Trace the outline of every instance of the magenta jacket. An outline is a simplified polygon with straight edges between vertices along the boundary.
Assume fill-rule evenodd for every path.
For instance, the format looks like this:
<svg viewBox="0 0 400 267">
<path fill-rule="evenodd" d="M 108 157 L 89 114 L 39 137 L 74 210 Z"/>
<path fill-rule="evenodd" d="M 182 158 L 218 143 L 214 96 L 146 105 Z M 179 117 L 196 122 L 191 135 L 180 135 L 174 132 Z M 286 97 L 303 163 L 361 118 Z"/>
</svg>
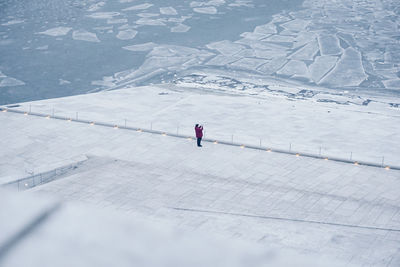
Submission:
<svg viewBox="0 0 400 267">
<path fill-rule="evenodd" d="M 203 127 L 201 126 L 197 127 L 195 127 L 196 137 L 197 138 L 201 138 L 203 137 L 203 133 L 202 130 L 203 132 Z"/>
</svg>

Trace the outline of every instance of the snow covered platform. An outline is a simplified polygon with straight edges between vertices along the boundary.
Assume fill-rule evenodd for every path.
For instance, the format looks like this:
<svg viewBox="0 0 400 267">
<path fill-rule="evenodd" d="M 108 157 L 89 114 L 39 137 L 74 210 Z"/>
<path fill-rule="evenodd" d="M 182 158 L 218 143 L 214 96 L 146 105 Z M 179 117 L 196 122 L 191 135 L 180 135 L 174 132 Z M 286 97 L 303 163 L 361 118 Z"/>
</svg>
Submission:
<svg viewBox="0 0 400 267">
<path fill-rule="evenodd" d="M 398 246 L 400 235 L 400 210 L 399 201 L 400 171 L 357 165 L 218 144 L 207 143 L 200 149 L 195 146 L 195 141 L 191 140 L 97 125 L 99 121 L 117 124 L 127 124 L 133 126 L 192 134 L 194 122 L 204 122 L 207 137 L 234 129 L 241 133 L 255 128 L 254 136 L 277 130 L 288 117 L 297 126 L 301 125 L 300 117 L 314 113 L 312 127 L 296 128 L 302 133 L 328 134 L 332 128 L 320 132 L 314 128 L 319 123 L 332 127 L 340 116 L 350 122 L 338 127 L 337 135 L 328 136 L 332 141 L 346 137 L 344 130 L 354 131 L 366 125 L 378 125 L 379 131 L 360 132 L 359 140 L 377 140 L 376 134 L 383 133 L 394 136 L 398 133 L 392 131 L 396 116 L 384 121 L 385 115 L 356 111 L 355 107 L 343 109 L 332 103 L 318 102 L 313 104 L 272 97 L 262 99 L 223 95 L 211 95 L 164 87 L 145 87 L 27 103 L 15 108 L 53 114 L 68 117 L 85 119 L 95 122 L 86 124 L 6 112 L 0 112 L 0 122 L 3 127 L 1 143 L 2 150 L 0 170 L 2 183 L 67 165 L 73 162 L 81 162 L 76 167 L 68 170 L 57 180 L 29 189 L 36 195 L 45 193 L 63 200 L 89 204 L 93 208 L 116 209 L 130 217 L 143 217 L 168 223 L 184 232 L 204 233 L 243 242 L 250 242 L 279 251 L 293 250 L 307 257 L 324 257 L 327 263 L 337 261 L 342 265 L 399 266 Z M 294 104 L 297 111 L 284 114 Z M 261 118 L 266 116 L 270 123 L 264 126 Z M 71 211 L 72 217 L 82 213 Z M 362 125 L 355 123 L 362 120 Z"/>
</svg>

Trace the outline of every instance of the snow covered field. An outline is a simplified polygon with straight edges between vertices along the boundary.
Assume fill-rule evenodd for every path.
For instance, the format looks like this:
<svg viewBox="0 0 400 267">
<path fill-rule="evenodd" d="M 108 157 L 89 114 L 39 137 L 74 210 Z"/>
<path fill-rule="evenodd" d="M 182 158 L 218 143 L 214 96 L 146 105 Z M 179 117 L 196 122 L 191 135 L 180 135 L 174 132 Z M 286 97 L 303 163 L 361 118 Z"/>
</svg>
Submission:
<svg viewBox="0 0 400 267">
<path fill-rule="evenodd" d="M 258 244 L 276 252 L 295 251 L 307 260 L 322 257 L 324 263 L 336 265 L 354 265 L 395 266 L 399 265 L 398 248 L 400 221 L 399 171 L 304 157 L 209 143 L 199 150 L 191 140 L 95 125 L 100 122 L 162 130 L 193 135 L 193 122 L 204 122 L 207 137 L 230 139 L 233 130 L 235 141 L 259 142 L 258 136 L 263 136 L 262 144 L 275 140 L 275 145 L 296 137 L 304 142 L 302 147 L 293 142 L 293 149 L 310 149 L 319 141 L 328 139 L 322 153 L 340 153 L 342 148 L 354 150 L 353 158 L 371 156 L 371 150 L 378 154 L 391 152 L 393 162 L 398 162 L 398 122 L 397 111 L 387 103 L 371 100 L 370 105 L 357 105 L 358 97 L 350 105 L 342 105 L 335 102 L 317 101 L 313 97 L 295 101 L 281 92 L 271 92 L 258 97 L 234 94 L 230 95 L 217 90 L 207 92 L 207 88 L 184 88 L 167 84 L 158 86 L 133 88 L 26 103 L 11 108 L 41 113 L 93 121 L 93 125 L 9 112 L 0 112 L 0 122 L 2 126 L 0 175 L 1 184 L 56 169 L 75 162 L 80 164 L 58 176 L 56 180 L 29 190 L 42 194 L 46 193 L 66 201 L 73 201 L 92 205 L 92 209 L 109 207 L 135 216 L 164 221 L 186 233 L 205 232 L 211 236 Z M 352 100 L 351 96 L 330 95 L 334 98 Z"/>
<path fill-rule="evenodd" d="M 399 171 L 294 156 L 210 143 L 205 143 L 202 149 L 197 148 L 194 141 L 165 136 L 66 121 L 6 112 L 0 112 L 0 121 L 3 128 L 1 143 L 2 151 L 0 170 L 4 182 L 60 167 L 75 161 L 84 162 L 54 181 L 31 189 L 38 194 L 49 194 L 62 200 L 90 204 L 92 209 L 105 208 L 117 209 L 138 219 L 144 216 L 152 221 L 164 221 L 179 229 L 179 233 L 207 233 L 211 238 L 218 237 L 257 244 L 282 253 L 293 250 L 309 260 L 323 258 L 324 264 L 362 266 L 368 264 L 375 266 L 395 266 L 399 265 L 398 248 L 400 221 L 399 192 Z M 180 104 L 193 111 L 201 108 L 195 100 L 211 96 L 194 94 L 190 96 L 170 92 L 163 88 L 140 88 L 137 90 L 123 90 L 91 95 L 94 104 L 88 103 L 87 99 L 80 101 L 78 96 L 58 100 L 68 107 L 79 107 L 86 104 L 78 115 L 111 120 L 109 106 L 119 98 L 121 103 L 129 99 L 129 106 L 113 107 L 123 114 L 134 114 L 139 110 L 152 115 L 159 113 L 162 119 L 169 113 L 171 117 L 170 124 L 174 123 L 177 94 L 181 97 Z M 232 97 L 238 101 L 228 100 L 236 109 L 245 108 L 246 98 Z M 45 227 L 42 233 L 49 237 L 49 244 L 64 239 L 62 229 L 59 237 L 52 242 L 52 230 Z M 35 108 L 47 108 L 50 100 L 36 103 Z M 28 242 L 26 248 L 36 248 L 34 239 Z M 154 95 L 150 98 L 139 97 L 144 91 Z M 212 96 L 217 101 L 223 101 L 228 96 Z M 160 106 L 154 111 L 151 99 Z M 18 259 L 21 251 L 17 250 L 13 259 Z M 220 102 L 213 102 L 214 107 L 223 106 Z M 282 105 L 289 100 L 277 102 Z"/>
<path fill-rule="evenodd" d="M 0 104 L 84 93 L 94 89 L 116 88 L 122 84 L 143 85 L 181 78 L 181 72 L 199 68 L 241 70 L 266 76 L 298 81 L 305 85 L 318 85 L 329 88 L 350 88 L 368 92 L 379 92 L 397 96 L 400 83 L 399 48 L 399 6 L 397 1 L 390 0 L 340 1 L 266 1 L 256 0 L 177 1 L 84 1 L 38 0 L 29 2 L 9 0 L 0 3 L 0 56 Z"/>
</svg>

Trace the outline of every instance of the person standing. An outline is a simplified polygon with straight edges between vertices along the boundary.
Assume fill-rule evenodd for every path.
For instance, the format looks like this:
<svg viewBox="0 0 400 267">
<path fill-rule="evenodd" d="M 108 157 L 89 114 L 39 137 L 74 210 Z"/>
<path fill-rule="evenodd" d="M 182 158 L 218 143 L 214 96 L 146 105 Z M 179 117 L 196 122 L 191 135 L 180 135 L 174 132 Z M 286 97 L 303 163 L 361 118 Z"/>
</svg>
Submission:
<svg viewBox="0 0 400 267">
<path fill-rule="evenodd" d="M 195 125 L 195 130 L 197 141 L 197 145 L 198 147 L 202 147 L 201 142 L 203 135 L 203 126 L 198 124 Z"/>
</svg>

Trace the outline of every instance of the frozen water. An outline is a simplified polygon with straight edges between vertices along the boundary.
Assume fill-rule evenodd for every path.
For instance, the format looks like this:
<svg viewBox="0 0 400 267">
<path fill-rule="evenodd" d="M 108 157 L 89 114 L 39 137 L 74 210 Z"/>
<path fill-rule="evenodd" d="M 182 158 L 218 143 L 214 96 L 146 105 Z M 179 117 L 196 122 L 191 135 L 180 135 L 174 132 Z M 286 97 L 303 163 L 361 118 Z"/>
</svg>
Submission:
<svg viewBox="0 0 400 267">
<path fill-rule="evenodd" d="M 255 27 L 254 32 L 254 33 L 263 34 L 270 35 L 268 34 L 273 34 L 277 33 L 276 25 L 272 23 L 267 23 L 269 24 L 262 25 Z"/>
<path fill-rule="evenodd" d="M 231 64 L 231 66 L 247 69 L 252 70 L 254 70 L 261 65 L 267 62 L 266 60 L 255 58 L 243 58 Z"/>
<path fill-rule="evenodd" d="M 318 36 L 319 48 L 320 46 L 321 55 L 339 55 L 342 53 L 342 49 L 340 46 L 339 40 L 335 35 L 329 34 L 321 34 Z"/>
<path fill-rule="evenodd" d="M 171 32 L 185 32 L 189 31 L 191 27 L 183 24 L 179 24 L 176 26 L 171 28 Z"/>
<path fill-rule="evenodd" d="M 145 3 L 143 4 L 136 5 L 126 8 L 122 9 L 122 11 L 129 11 L 144 10 L 149 8 L 153 6 L 154 5 L 149 3 Z"/>
<path fill-rule="evenodd" d="M 160 13 L 164 15 L 169 15 L 174 16 L 172 15 L 177 15 L 178 13 L 175 8 L 171 7 L 160 7 Z"/>
<path fill-rule="evenodd" d="M 121 40 L 129 40 L 134 38 L 138 32 L 136 30 L 128 29 L 129 30 L 119 31 L 118 35 L 117 33 L 117 38 Z"/>
<path fill-rule="evenodd" d="M 237 53 L 243 49 L 245 48 L 241 45 L 232 43 L 231 41 L 225 40 L 223 41 L 217 42 L 208 44 L 206 47 L 210 49 L 216 50 L 222 54 L 223 55 L 232 55 Z"/>
<path fill-rule="evenodd" d="M 259 71 L 266 74 L 272 74 L 276 72 L 278 70 L 285 64 L 286 64 L 288 60 L 287 59 L 286 57 L 274 57 L 274 58 L 265 64 L 259 67 L 258 70 Z"/>
<path fill-rule="evenodd" d="M 0 4 L 0 21 L 1 69 L 11 69 L 9 75 L 19 77 L 23 72 L 25 85 L 1 92 L 2 103 L 6 103 L 15 97 L 19 99 L 42 97 L 38 92 L 43 90 L 43 96 L 58 96 L 97 89 L 90 82 L 126 70 L 138 70 L 145 61 L 145 54 L 138 51 L 129 51 L 123 47 L 152 42 L 163 45 L 175 45 L 192 48 L 206 48 L 224 56 L 225 67 L 213 59 L 208 62 L 227 68 L 238 68 L 230 64 L 243 57 L 266 59 L 272 61 L 257 67 L 264 70 L 266 75 L 277 68 L 273 62 L 282 62 L 282 58 L 303 61 L 313 69 L 314 78 L 311 82 L 295 80 L 307 86 L 312 84 L 325 72 L 325 67 L 317 75 L 315 67 L 323 63 L 329 69 L 330 64 L 317 56 L 341 56 L 345 49 L 353 49 L 359 52 L 367 79 L 356 87 L 364 92 L 373 92 L 385 88 L 383 80 L 397 80 L 398 65 L 400 61 L 396 28 L 399 22 L 398 15 L 392 11 L 396 5 L 392 0 L 388 0 L 383 4 L 370 0 L 351 3 L 346 0 L 331 1 L 325 0 L 317 1 L 305 0 L 301 9 L 301 0 L 278 1 L 271 0 L 268 4 L 261 0 L 237 1 L 113 1 L 109 0 L 95 1 L 89 0 L 75 1 L 70 5 L 61 0 L 55 0 L 50 3 L 43 0 L 43 5 L 31 3 L 22 5 L 20 1 L 9 0 Z M 79 39 L 98 43 L 102 58 L 87 44 L 72 41 L 77 37 L 80 29 L 85 29 L 89 33 Z M 57 88 L 60 77 L 64 77 L 72 83 L 57 90 L 48 90 L 43 88 Z M 160 76 L 151 80 L 143 80 L 143 84 L 156 82 L 170 78 Z M 197 67 L 202 68 L 202 60 L 190 59 L 191 66 L 197 62 Z M 334 83 L 337 88 L 344 87 L 354 83 L 340 84 L 340 79 Z M 74 65 L 75 67 L 64 71 L 64 65 Z M 60 61 L 54 61 L 54 54 L 60 54 Z M 222 44 L 217 49 L 210 46 L 216 43 Z M 87 69 L 93 68 L 89 75 L 83 75 Z M 75 29 L 74 39 L 67 37 Z M 391 64 L 386 68 L 381 68 L 381 64 Z M 206 13 L 196 13 L 193 9 L 201 10 Z M 67 56 L 62 52 L 66 50 L 71 51 Z M 49 39 L 45 34 L 59 38 Z M 329 87 L 330 82 L 319 85 Z M 132 40 L 131 44 L 127 45 L 127 40 Z M 79 55 L 83 54 L 87 55 L 84 59 Z M 46 51 L 37 49 L 47 47 Z M 31 35 L 40 31 L 40 35 Z M 292 79 L 282 75 L 283 79 Z M 269 65 L 275 66 L 270 70 Z"/>
<path fill-rule="evenodd" d="M 288 30 L 295 32 L 300 32 L 305 30 L 306 28 L 310 23 L 310 21 L 308 21 L 301 19 L 294 19 L 294 20 L 281 24 L 280 26 Z"/>
<path fill-rule="evenodd" d="M 319 51 L 319 49 L 317 41 L 315 40 L 316 39 L 312 40 L 303 47 L 291 55 L 290 56 L 291 59 L 302 60 L 308 60 L 312 61 L 315 59 L 314 58 Z"/>
<path fill-rule="evenodd" d="M 158 19 L 144 18 L 140 18 L 140 19 L 136 21 L 136 24 L 142 25 L 155 26 L 164 26 L 166 25 L 162 20 Z"/>
<path fill-rule="evenodd" d="M 100 41 L 95 33 L 89 32 L 85 30 L 77 30 L 72 32 L 72 37 L 74 40 L 78 40 L 90 42 L 100 42 Z"/>
<path fill-rule="evenodd" d="M 347 48 L 333 70 L 319 82 L 319 83 L 334 86 L 359 86 L 368 76 L 365 74 L 361 60 L 361 54 L 353 48 Z"/>
<path fill-rule="evenodd" d="M 152 50 L 153 48 L 157 46 L 155 43 L 150 42 L 146 43 L 140 44 L 128 46 L 123 47 L 124 49 L 132 51 L 137 51 L 139 52 Z"/>
<path fill-rule="evenodd" d="M 218 11 L 217 10 L 214 6 L 210 6 L 208 7 L 199 7 L 193 8 L 193 12 L 194 11 L 198 13 L 207 14 L 217 14 Z"/>
<path fill-rule="evenodd" d="M 97 12 L 93 13 L 86 16 L 95 19 L 111 19 L 115 17 L 115 16 L 119 16 L 121 14 L 118 12 Z"/>
<path fill-rule="evenodd" d="M 3 26 L 6 26 L 18 24 L 26 22 L 24 21 L 26 20 L 13 19 L 15 20 L 11 20 L 5 23 L 0 24 Z"/>
<path fill-rule="evenodd" d="M 240 57 L 230 56 L 218 55 L 207 62 L 206 65 L 220 66 L 224 66 L 231 63 L 236 61 L 240 59 Z"/>
<path fill-rule="evenodd" d="M 72 28 L 68 27 L 55 27 L 57 28 L 52 28 L 42 32 L 39 32 L 39 34 L 42 34 L 56 37 L 59 36 L 63 36 L 68 34 Z"/>
<path fill-rule="evenodd" d="M 264 39 L 267 41 L 271 42 L 275 42 L 292 43 L 294 41 L 294 37 L 290 36 L 280 35 L 273 35 Z"/>
<path fill-rule="evenodd" d="M 400 80 L 398 77 L 397 79 L 385 80 L 383 82 L 386 88 L 394 89 L 399 90 L 400 90 Z"/>
<path fill-rule="evenodd" d="M 283 66 L 283 68 L 278 71 L 277 74 L 278 74 L 295 78 L 305 78 L 309 79 L 310 76 L 308 70 L 307 66 L 303 61 L 295 60 L 290 60 L 287 64 Z"/>
<path fill-rule="evenodd" d="M 95 4 L 93 4 L 86 10 L 90 12 L 96 11 L 102 8 L 106 3 L 104 2 L 99 2 Z"/>
<path fill-rule="evenodd" d="M 331 70 L 332 70 L 338 60 L 338 57 L 332 56 L 317 56 L 315 60 L 309 67 L 310 74 L 313 81 L 318 84 L 321 79 Z"/>
<path fill-rule="evenodd" d="M 6 77 L 4 78 L 0 78 L 0 87 L 4 87 L 15 86 L 25 85 L 25 83 L 17 79 L 10 77 Z"/>
</svg>

